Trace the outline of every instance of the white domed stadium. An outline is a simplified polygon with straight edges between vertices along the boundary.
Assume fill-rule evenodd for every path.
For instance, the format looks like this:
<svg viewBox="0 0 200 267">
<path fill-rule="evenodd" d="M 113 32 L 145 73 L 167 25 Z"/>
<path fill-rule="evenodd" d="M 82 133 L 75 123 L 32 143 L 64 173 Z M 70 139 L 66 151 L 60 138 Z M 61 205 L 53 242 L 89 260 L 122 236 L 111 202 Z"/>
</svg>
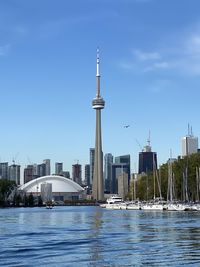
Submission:
<svg viewBox="0 0 200 267">
<path fill-rule="evenodd" d="M 25 184 L 21 186 L 20 186 L 19 190 L 23 191 L 28 194 L 32 193 L 34 195 L 42 195 L 42 194 L 44 190 L 42 190 L 46 187 L 50 188 L 52 197 L 55 201 L 58 201 L 73 200 L 82 198 L 83 192 L 84 194 L 84 190 L 81 186 L 70 179 L 66 178 L 62 176 L 52 175 L 48 175 L 50 176 L 45 176 L 34 179 Z"/>
</svg>

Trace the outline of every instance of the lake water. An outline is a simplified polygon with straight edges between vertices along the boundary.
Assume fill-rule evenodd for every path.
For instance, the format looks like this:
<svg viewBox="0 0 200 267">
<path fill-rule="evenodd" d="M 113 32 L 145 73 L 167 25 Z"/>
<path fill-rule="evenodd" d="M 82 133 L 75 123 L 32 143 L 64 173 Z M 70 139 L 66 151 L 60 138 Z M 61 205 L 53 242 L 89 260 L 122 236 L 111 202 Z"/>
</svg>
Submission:
<svg viewBox="0 0 200 267">
<path fill-rule="evenodd" d="M 43 208 L 20 208 L 0 209 L 0 266 L 57 266 L 156 266 L 200 266 L 200 213 L 196 212 L 168 212 L 164 211 L 156 212 L 125 210 L 108 210 L 97 207 L 56 207 L 51 210 Z"/>
</svg>

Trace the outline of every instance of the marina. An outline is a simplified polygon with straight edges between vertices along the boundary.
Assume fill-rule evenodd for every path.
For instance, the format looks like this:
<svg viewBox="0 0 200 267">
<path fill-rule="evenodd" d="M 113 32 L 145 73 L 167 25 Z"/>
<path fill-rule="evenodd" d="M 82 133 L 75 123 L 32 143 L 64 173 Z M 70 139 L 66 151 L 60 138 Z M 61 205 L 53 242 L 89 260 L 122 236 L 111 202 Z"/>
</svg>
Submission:
<svg viewBox="0 0 200 267">
<path fill-rule="evenodd" d="M 123 201 L 122 198 L 116 195 L 114 195 L 107 199 L 107 200 L 105 204 L 100 204 L 100 207 L 103 208 L 117 210 L 136 210 L 157 211 L 200 211 L 200 203 L 190 203 L 174 202 L 170 202 L 159 200 L 155 201 L 153 200 L 149 202 L 145 201 Z"/>
</svg>

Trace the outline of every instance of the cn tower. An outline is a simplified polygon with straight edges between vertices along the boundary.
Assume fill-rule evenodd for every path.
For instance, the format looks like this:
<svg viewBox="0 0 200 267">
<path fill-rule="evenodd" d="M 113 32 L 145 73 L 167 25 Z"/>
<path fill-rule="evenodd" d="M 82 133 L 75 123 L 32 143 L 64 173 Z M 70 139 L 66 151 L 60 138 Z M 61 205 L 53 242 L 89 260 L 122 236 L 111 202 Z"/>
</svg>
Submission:
<svg viewBox="0 0 200 267">
<path fill-rule="evenodd" d="M 92 102 L 92 106 L 96 111 L 96 129 L 95 146 L 94 167 L 93 179 L 92 186 L 92 194 L 94 199 L 98 201 L 104 199 L 104 192 L 103 171 L 103 155 L 102 148 L 101 127 L 101 109 L 103 109 L 105 104 L 105 102 L 101 96 L 100 93 L 100 66 L 99 51 L 97 48 L 97 60 L 96 81 L 96 96 L 93 100 Z"/>
</svg>

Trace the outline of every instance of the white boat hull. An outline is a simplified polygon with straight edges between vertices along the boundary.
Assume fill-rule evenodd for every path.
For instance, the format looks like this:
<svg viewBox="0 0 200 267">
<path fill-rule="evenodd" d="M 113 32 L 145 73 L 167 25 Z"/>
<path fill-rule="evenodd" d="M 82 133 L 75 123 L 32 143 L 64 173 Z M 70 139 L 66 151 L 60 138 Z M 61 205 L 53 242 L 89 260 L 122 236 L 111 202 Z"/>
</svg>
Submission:
<svg viewBox="0 0 200 267">
<path fill-rule="evenodd" d="M 141 208 L 143 210 L 163 210 L 163 205 L 161 204 L 144 204 L 146 205 L 142 205 Z"/>
<path fill-rule="evenodd" d="M 186 208 L 185 205 L 181 204 L 178 204 L 174 203 L 176 204 L 171 203 L 170 204 L 166 204 L 165 207 L 166 210 L 171 211 L 185 211 Z"/>
<path fill-rule="evenodd" d="M 127 206 L 127 210 L 140 210 L 141 208 L 139 204 L 128 204 Z"/>
</svg>

